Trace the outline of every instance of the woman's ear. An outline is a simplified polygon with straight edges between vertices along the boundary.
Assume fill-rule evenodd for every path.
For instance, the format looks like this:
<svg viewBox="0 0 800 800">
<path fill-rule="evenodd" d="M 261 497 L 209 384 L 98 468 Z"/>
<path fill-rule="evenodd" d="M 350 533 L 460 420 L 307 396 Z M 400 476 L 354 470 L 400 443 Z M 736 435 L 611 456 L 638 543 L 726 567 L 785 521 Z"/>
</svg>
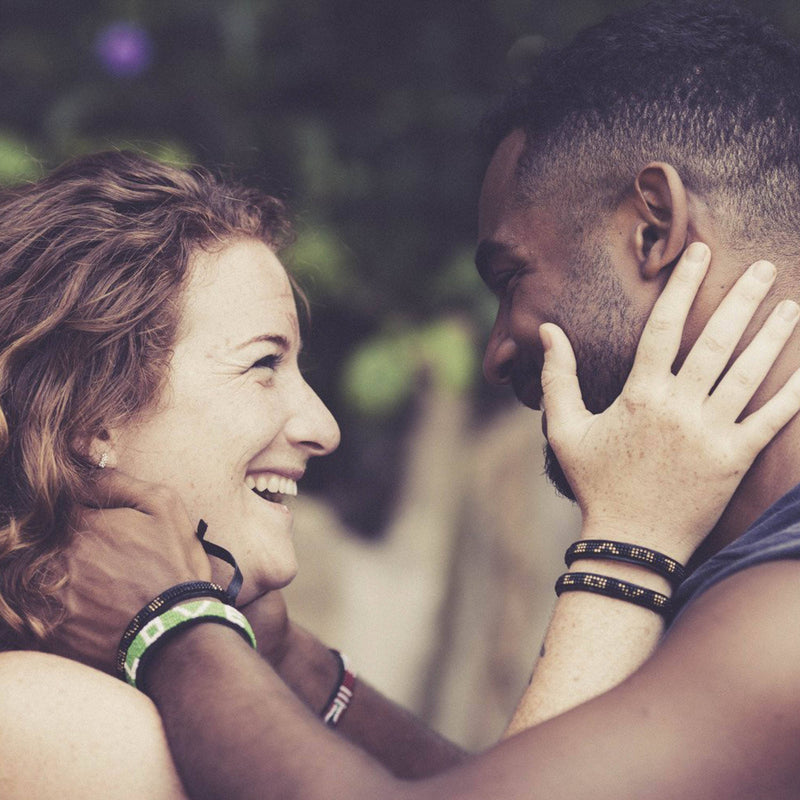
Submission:
<svg viewBox="0 0 800 800">
<path fill-rule="evenodd" d="M 82 435 L 74 437 L 74 448 L 94 466 L 101 468 L 116 466 L 116 456 L 114 447 L 113 438 L 107 431 L 103 430 L 94 435 Z"/>
<path fill-rule="evenodd" d="M 642 276 L 646 279 L 652 279 L 678 259 L 686 246 L 688 237 L 688 202 L 686 189 L 677 171 L 669 164 L 662 162 L 651 162 L 640 171 L 635 180 L 635 195 L 634 202 L 638 218 L 635 230 L 634 248 Z"/>
</svg>

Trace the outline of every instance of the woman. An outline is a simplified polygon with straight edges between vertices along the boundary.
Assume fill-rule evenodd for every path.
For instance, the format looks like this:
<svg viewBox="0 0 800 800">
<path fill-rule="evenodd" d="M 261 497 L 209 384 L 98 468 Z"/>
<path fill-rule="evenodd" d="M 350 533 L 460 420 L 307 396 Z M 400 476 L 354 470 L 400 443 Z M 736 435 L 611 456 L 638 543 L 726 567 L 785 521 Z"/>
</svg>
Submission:
<svg viewBox="0 0 800 800">
<path fill-rule="evenodd" d="M 238 605 L 249 616 L 284 679 L 318 712 L 336 681 L 336 661 L 320 643 L 288 623 L 277 590 L 293 578 L 296 566 L 290 535 L 291 514 L 281 500 L 295 492 L 309 458 L 335 449 L 339 435 L 336 423 L 302 378 L 297 362 L 301 345 L 292 283 L 275 255 L 289 235 L 281 203 L 250 190 L 219 183 L 204 172 L 187 173 L 126 153 L 108 153 L 77 159 L 36 184 L 9 190 L 0 201 L 0 458 L 3 518 L 0 533 L 0 641 L 4 650 L 58 650 L 106 667 L 109 658 L 88 657 L 97 641 L 114 641 L 117 620 L 92 628 L 93 643 L 76 640 L 75 615 L 84 581 L 91 579 L 87 562 L 60 557 L 70 543 L 81 545 L 86 526 L 105 527 L 106 538 L 90 537 L 89 565 L 114 562 L 113 530 L 157 523 L 158 531 L 193 528 L 201 517 L 208 525 L 208 538 L 233 553 L 245 577 Z M 2 717 L 18 721 L 0 734 L 0 750 L 6 796 L 48 796 L 57 784 L 59 795 L 182 797 L 153 706 L 142 696 L 96 671 L 43 654 L 6 652 L 0 660 L 0 682 L 16 688 L 3 699 Z M 459 751 L 423 728 L 361 683 L 341 729 L 402 775 L 420 775 L 438 771 L 462 758 Z M 672 530 L 649 544 L 687 556 L 736 487 L 727 465 L 719 480 L 724 496 L 701 502 L 693 542 L 671 542 Z M 626 633 L 632 624 L 641 630 L 634 663 L 644 658 L 662 626 L 651 610 L 625 607 L 631 615 L 612 623 Z M 591 685 L 576 696 L 551 673 L 545 684 L 559 709 L 609 685 Z M 99 466 L 112 468 L 148 485 L 98 482 Z M 610 601 L 586 595 L 576 613 L 584 618 Z M 212 558 L 215 581 L 228 583 L 230 566 Z M 687 451 L 707 446 L 687 441 L 670 456 L 680 463 Z M 35 771 L 33 757 L 46 750 L 52 769 Z M 122 568 L 104 591 L 122 591 L 126 576 Z M 121 506 L 114 511 L 82 513 L 83 504 Z M 756 454 L 741 446 L 739 475 Z M 180 545 L 166 533 L 156 540 L 161 550 Z M 74 615 L 61 627 L 63 601 Z M 170 487 L 167 499 L 149 484 Z M 623 675 L 636 664 L 621 658 Z M 142 538 L 142 559 L 151 544 Z M 675 442 L 663 440 L 667 454 Z"/>
</svg>

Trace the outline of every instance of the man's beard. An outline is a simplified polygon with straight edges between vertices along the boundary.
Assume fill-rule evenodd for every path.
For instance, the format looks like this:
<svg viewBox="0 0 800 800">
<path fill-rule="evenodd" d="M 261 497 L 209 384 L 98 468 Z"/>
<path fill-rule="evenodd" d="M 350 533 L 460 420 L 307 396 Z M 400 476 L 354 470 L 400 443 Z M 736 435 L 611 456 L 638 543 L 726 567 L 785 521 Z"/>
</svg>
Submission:
<svg viewBox="0 0 800 800">
<path fill-rule="evenodd" d="M 595 414 L 600 413 L 610 406 L 621 392 L 633 363 L 638 342 L 645 320 L 636 315 L 630 299 L 626 296 L 608 255 L 600 248 L 593 254 L 588 253 L 585 243 L 580 249 L 573 264 L 570 292 L 565 292 L 561 303 L 554 309 L 553 320 L 567 332 L 577 360 L 577 372 L 584 403 L 589 411 Z M 548 442 L 544 450 L 546 475 L 558 492 L 574 502 L 576 498 L 557 456 Z"/>
</svg>

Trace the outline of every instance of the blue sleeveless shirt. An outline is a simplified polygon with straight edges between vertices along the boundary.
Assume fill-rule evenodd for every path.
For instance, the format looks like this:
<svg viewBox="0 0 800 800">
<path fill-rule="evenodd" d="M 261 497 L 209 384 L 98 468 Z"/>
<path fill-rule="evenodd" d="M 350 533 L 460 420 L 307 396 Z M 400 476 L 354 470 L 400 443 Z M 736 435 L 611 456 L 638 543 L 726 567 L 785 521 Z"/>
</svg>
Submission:
<svg viewBox="0 0 800 800">
<path fill-rule="evenodd" d="M 744 569 L 771 561 L 791 559 L 800 559 L 800 484 L 791 490 L 765 511 L 741 536 L 698 567 L 679 587 L 673 598 L 675 617 L 689 603 L 718 582 Z"/>
</svg>

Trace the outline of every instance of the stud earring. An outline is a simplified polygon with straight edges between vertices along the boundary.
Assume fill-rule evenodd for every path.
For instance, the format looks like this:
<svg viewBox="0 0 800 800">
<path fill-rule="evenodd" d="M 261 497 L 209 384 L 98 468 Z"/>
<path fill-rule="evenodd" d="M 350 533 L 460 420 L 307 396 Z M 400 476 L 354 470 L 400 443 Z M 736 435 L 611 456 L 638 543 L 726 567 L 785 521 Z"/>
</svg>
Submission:
<svg viewBox="0 0 800 800">
<path fill-rule="evenodd" d="M 100 469 L 104 469 L 107 465 L 109 459 L 109 455 L 108 451 L 104 451 L 101 456 L 97 466 Z"/>
</svg>

